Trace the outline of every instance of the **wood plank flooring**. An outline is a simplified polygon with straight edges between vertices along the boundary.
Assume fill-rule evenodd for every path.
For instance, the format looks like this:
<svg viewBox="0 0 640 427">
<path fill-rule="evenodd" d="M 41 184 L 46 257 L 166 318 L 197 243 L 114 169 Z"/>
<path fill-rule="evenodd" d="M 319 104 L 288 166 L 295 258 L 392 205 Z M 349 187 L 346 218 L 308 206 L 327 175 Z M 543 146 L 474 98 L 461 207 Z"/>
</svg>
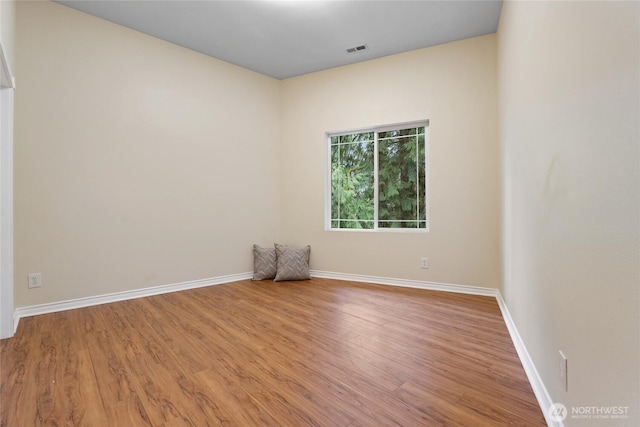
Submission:
<svg viewBox="0 0 640 427">
<path fill-rule="evenodd" d="M 0 341 L 0 425 L 9 427 L 38 426 L 149 426 L 160 427 L 201 426 L 455 426 L 546 425 L 512 343 L 494 298 L 314 278 L 299 282 L 245 281 L 21 319 L 16 336 Z"/>
</svg>

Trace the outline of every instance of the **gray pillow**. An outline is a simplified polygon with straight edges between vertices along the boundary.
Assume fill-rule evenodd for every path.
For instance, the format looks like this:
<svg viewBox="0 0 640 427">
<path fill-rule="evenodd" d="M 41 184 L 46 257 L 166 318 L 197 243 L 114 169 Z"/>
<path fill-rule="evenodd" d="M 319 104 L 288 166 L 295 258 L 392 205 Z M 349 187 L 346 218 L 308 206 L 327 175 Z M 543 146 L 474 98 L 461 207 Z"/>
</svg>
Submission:
<svg viewBox="0 0 640 427">
<path fill-rule="evenodd" d="M 258 280 L 273 279 L 276 275 L 276 270 L 277 266 L 276 259 L 276 250 L 273 248 L 263 248 L 255 244 L 253 245 L 254 263 L 254 269 L 253 280 Z"/>
<path fill-rule="evenodd" d="M 310 279 L 309 268 L 310 246 L 306 246 L 303 248 L 296 248 L 279 244 L 275 244 L 275 248 L 277 261 L 277 269 L 274 281 L 299 280 L 306 280 Z"/>
</svg>

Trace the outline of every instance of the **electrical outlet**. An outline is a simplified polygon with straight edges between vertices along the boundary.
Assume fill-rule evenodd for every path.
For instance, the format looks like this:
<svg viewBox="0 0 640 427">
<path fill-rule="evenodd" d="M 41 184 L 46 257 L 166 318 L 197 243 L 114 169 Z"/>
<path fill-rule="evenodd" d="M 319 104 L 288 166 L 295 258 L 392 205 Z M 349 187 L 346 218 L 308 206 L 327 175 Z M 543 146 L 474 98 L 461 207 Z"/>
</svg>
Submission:
<svg viewBox="0 0 640 427">
<path fill-rule="evenodd" d="M 564 391 L 568 391 L 568 374 L 567 370 L 568 366 L 568 362 L 566 356 L 561 352 L 563 351 L 559 351 L 559 364 L 560 380 Z"/>
<path fill-rule="evenodd" d="M 28 287 L 31 288 L 38 288 L 42 286 L 42 284 L 41 273 L 31 273 L 33 274 L 28 274 Z"/>
<path fill-rule="evenodd" d="M 424 269 L 428 269 L 429 267 L 429 261 L 428 257 L 422 257 L 421 260 L 421 268 Z"/>
</svg>

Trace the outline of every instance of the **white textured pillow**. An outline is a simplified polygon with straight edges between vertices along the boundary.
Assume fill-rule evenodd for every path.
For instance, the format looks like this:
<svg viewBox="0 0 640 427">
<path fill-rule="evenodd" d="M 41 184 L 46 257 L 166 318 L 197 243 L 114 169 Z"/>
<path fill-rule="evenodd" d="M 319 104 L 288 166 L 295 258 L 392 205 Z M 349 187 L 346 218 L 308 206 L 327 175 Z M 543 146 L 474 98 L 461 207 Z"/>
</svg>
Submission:
<svg viewBox="0 0 640 427">
<path fill-rule="evenodd" d="M 310 246 L 306 246 L 303 248 L 296 248 L 279 244 L 275 244 L 275 248 L 277 261 L 277 269 L 274 281 L 299 280 L 306 280 L 310 279 L 309 268 Z"/>
<path fill-rule="evenodd" d="M 253 280 L 260 280 L 273 279 L 276 275 L 276 270 L 277 266 L 276 259 L 276 252 L 275 248 L 263 248 L 255 244 L 253 245 L 254 263 L 254 269 Z"/>
</svg>

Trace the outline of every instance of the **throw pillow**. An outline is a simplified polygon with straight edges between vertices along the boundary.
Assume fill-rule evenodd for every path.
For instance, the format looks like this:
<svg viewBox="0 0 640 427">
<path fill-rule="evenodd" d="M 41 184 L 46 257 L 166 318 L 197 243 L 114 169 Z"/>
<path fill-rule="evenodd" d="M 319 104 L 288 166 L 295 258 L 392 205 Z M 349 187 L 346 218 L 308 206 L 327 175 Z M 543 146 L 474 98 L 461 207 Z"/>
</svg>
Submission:
<svg viewBox="0 0 640 427">
<path fill-rule="evenodd" d="M 309 268 L 310 246 L 306 246 L 303 248 L 296 248 L 279 244 L 275 244 L 277 263 L 276 275 L 274 281 L 299 280 L 306 280 L 310 279 Z"/>
<path fill-rule="evenodd" d="M 254 269 L 253 280 L 262 280 L 275 278 L 277 265 L 276 258 L 276 250 L 273 248 L 263 248 L 255 244 L 253 245 L 254 263 Z"/>
</svg>

